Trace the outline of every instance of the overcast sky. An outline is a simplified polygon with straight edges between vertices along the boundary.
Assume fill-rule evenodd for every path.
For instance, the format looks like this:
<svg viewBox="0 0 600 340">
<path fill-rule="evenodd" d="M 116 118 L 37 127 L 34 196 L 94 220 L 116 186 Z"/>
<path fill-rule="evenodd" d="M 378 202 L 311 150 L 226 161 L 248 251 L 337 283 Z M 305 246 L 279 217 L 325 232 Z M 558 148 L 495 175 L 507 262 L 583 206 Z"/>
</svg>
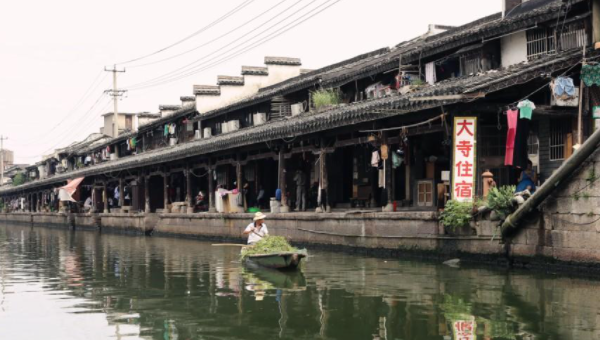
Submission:
<svg viewBox="0 0 600 340">
<path fill-rule="evenodd" d="M 192 94 L 193 84 L 215 85 L 217 75 L 240 75 L 241 65 L 262 66 L 264 56 L 284 56 L 301 58 L 304 68 L 314 69 L 383 47 L 390 46 L 427 32 L 428 24 L 461 25 L 501 10 L 501 0 L 371 0 L 272 0 L 170 1 L 114 0 L 92 1 L 71 0 L 5 1 L 0 7 L 0 50 L 2 65 L 0 80 L 0 134 L 9 137 L 4 146 L 14 151 L 17 163 L 33 163 L 40 160 L 41 156 L 99 130 L 102 124 L 101 113 L 112 112 L 112 104 L 102 91 L 112 87 L 112 76 L 102 69 L 119 62 L 128 72 L 119 74 L 118 87 L 131 90 L 119 103 L 119 112 L 158 111 L 159 104 L 180 104 L 179 96 Z M 150 55 L 137 61 L 124 62 Z M 281 31 L 297 25 L 277 36 Z"/>
</svg>

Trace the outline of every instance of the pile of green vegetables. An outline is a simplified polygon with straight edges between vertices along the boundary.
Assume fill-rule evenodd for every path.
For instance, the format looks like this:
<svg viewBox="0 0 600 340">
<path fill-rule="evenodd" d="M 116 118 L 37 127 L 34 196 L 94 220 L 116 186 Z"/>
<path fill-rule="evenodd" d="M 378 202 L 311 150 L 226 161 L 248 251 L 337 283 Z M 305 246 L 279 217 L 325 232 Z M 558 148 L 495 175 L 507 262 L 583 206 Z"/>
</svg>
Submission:
<svg viewBox="0 0 600 340">
<path fill-rule="evenodd" d="M 242 250 L 241 254 L 243 258 L 250 255 L 267 254 L 285 252 L 297 252 L 298 249 L 290 245 L 287 240 L 283 237 L 279 236 L 267 236 L 258 241 L 254 246 L 250 247 L 246 247 Z"/>
</svg>

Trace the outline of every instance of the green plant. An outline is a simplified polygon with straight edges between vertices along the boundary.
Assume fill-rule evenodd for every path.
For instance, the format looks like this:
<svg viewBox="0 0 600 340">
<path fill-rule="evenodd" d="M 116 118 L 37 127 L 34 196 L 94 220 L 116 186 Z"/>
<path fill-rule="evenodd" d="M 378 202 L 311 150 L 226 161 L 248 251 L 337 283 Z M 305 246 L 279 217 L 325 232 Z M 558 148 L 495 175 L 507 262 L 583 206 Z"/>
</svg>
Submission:
<svg viewBox="0 0 600 340">
<path fill-rule="evenodd" d="M 443 212 L 442 213 L 440 218 L 444 226 L 455 229 L 469 226 L 470 222 L 472 219 L 473 203 L 467 202 L 462 202 L 451 200 L 447 202 Z"/>
<path fill-rule="evenodd" d="M 411 80 L 411 85 L 416 86 L 420 86 L 425 85 L 425 81 L 424 81 L 421 79 L 413 79 L 415 80 Z"/>
<path fill-rule="evenodd" d="M 595 168 L 591 167 L 593 168 L 588 172 L 588 177 L 587 175 L 586 181 L 588 181 L 590 185 L 593 185 L 594 182 L 598 180 L 598 178 L 595 171 Z"/>
<path fill-rule="evenodd" d="M 505 219 L 512 211 L 513 205 L 512 200 L 517 187 L 514 186 L 503 186 L 499 188 L 495 187 L 490 190 L 487 197 L 487 207 L 496 212 L 501 219 Z"/>
<path fill-rule="evenodd" d="M 312 92 L 312 98 L 315 108 L 318 109 L 321 107 L 331 105 L 337 105 L 341 103 L 341 93 L 336 89 L 323 89 Z"/>
<path fill-rule="evenodd" d="M 18 186 L 23 184 L 27 182 L 27 179 L 25 175 L 21 173 L 15 175 L 12 182 L 13 186 Z"/>
<path fill-rule="evenodd" d="M 580 195 L 579 192 L 576 192 L 572 194 L 572 198 L 576 201 L 578 201 L 580 199 Z"/>
<path fill-rule="evenodd" d="M 284 237 L 278 236 L 268 236 L 263 238 L 259 241 L 253 246 L 244 248 L 241 253 L 242 257 L 243 258 L 249 255 L 262 254 L 266 254 L 282 252 L 293 252 L 298 250 L 296 248 L 291 246 Z"/>
<path fill-rule="evenodd" d="M 583 199 L 588 200 L 589 200 L 589 199 L 591 196 L 587 191 L 582 194 Z"/>
</svg>

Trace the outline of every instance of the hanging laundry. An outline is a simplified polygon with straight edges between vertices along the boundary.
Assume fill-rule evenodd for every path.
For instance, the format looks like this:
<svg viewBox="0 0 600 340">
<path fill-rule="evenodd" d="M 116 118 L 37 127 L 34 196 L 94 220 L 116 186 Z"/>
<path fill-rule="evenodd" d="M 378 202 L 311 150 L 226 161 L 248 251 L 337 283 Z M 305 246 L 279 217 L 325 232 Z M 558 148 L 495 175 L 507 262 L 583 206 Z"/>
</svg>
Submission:
<svg viewBox="0 0 600 340">
<path fill-rule="evenodd" d="M 593 118 L 596 119 L 600 119 L 600 87 L 596 86 L 591 86 L 593 87 L 589 87 L 589 94 L 592 107 Z"/>
<path fill-rule="evenodd" d="M 554 86 L 553 90 L 554 96 L 563 100 L 567 100 L 573 98 L 575 95 L 575 86 L 572 78 L 568 77 L 561 76 L 553 81 Z"/>
<path fill-rule="evenodd" d="M 131 144 L 134 149 L 137 145 L 137 141 L 135 137 L 131 139 Z"/>
<path fill-rule="evenodd" d="M 85 157 L 84 164 L 86 165 L 90 164 L 92 160 L 91 155 L 90 157 L 89 155 Z"/>
<path fill-rule="evenodd" d="M 600 85 L 600 65 L 583 65 L 581 71 L 581 77 L 584 82 L 586 86 L 590 87 L 594 85 Z"/>
<path fill-rule="evenodd" d="M 426 75 L 426 82 L 430 84 L 430 85 L 434 85 L 435 84 L 437 80 L 436 73 L 436 69 L 435 62 L 431 62 L 426 64 L 426 69 L 425 67 Z"/>
<path fill-rule="evenodd" d="M 169 126 L 167 123 L 164 127 L 164 135 L 165 137 L 168 136 L 169 132 Z"/>
<path fill-rule="evenodd" d="M 397 151 L 392 153 L 392 165 L 393 169 L 396 169 L 401 166 L 403 160 L 401 156 L 399 154 L 399 150 Z"/>
<path fill-rule="evenodd" d="M 506 144 L 505 165 L 508 166 L 513 166 L 514 151 L 517 123 L 518 125 L 518 120 L 519 110 L 508 110 L 507 113 L 507 118 L 508 128 Z"/>
<path fill-rule="evenodd" d="M 520 112 L 520 118 L 529 119 L 529 121 L 532 117 L 532 113 L 535 108 L 536 110 L 536 107 L 534 103 L 527 99 L 518 103 L 517 107 L 519 108 Z"/>
<path fill-rule="evenodd" d="M 379 170 L 378 171 L 378 187 L 380 188 L 384 188 L 385 186 L 385 173 L 383 169 Z"/>
<path fill-rule="evenodd" d="M 515 138 L 513 158 L 513 166 L 523 169 L 527 168 L 528 156 L 528 141 L 530 133 L 531 127 L 531 120 L 526 118 L 520 118 L 518 120 Z"/>
<path fill-rule="evenodd" d="M 174 135 L 176 132 L 176 126 L 174 123 L 170 125 L 169 130 L 169 134 Z"/>
<path fill-rule="evenodd" d="M 372 152 L 371 165 L 371 166 L 376 168 L 379 167 L 379 163 L 381 159 L 378 150 L 376 150 Z"/>
</svg>

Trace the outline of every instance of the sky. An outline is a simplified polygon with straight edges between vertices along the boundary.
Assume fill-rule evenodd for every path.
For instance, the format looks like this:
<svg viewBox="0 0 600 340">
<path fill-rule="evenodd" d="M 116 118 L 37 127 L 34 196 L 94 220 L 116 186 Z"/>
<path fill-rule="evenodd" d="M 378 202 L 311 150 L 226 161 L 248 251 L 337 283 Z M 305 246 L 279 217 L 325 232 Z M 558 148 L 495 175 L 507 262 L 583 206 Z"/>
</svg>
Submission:
<svg viewBox="0 0 600 340">
<path fill-rule="evenodd" d="M 103 124 L 101 114 L 113 111 L 111 100 L 103 91 L 112 88 L 112 74 L 103 70 L 114 66 L 127 72 L 118 74 L 118 88 L 129 90 L 118 103 L 120 112 L 158 112 L 158 105 L 180 104 L 180 96 L 191 96 L 193 85 L 216 85 L 216 75 L 240 76 L 241 65 L 264 66 L 264 56 L 301 57 L 303 68 L 315 69 L 380 48 L 392 46 L 425 33 L 429 24 L 458 26 L 500 11 L 501 0 L 254 0 L 189 1 L 95 0 L 6 1 L 0 7 L 0 136 L 8 137 L 3 146 L 15 152 L 15 163 L 30 164 L 40 161 L 42 156 L 98 131 Z"/>
</svg>

